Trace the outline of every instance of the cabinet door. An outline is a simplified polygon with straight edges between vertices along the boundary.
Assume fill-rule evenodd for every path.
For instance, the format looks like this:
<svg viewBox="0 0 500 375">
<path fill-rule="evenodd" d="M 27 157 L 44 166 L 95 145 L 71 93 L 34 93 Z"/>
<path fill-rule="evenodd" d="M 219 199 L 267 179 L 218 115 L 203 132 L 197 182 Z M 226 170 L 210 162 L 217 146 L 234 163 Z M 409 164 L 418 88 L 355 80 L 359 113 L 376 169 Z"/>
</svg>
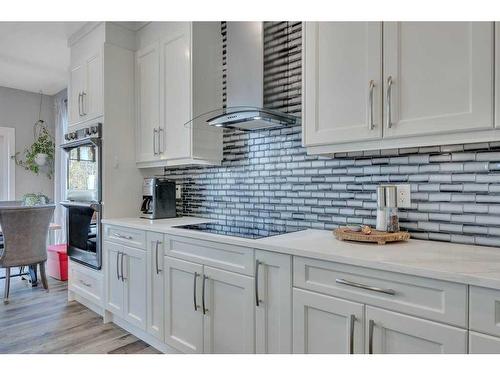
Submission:
<svg viewBox="0 0 500 375">
<path fill-rule="evenodd" d="M 123 316 L 124 302 L 124 285 L 120 277 L 122 246 L 108 242 L 104 242 L 104 250 L 107 256 L 106 289 L 106 309 L 119 316 Z"/>
<path fill-rule="evenodd" d="M 191 127 L 185 124 L 191 120 L 191 70 L 190 39 L 189 28 L 186 24 L 186 28 L 174 35 L 168 36 L 161 41 L 161 70 L 160 74 L 161 84 L 161 98 L 160 154 L 160 158 L 176 159 L 191 157 Z"/>
<path fill-rule="evenodd" d="M 137 161 L 150 161 L 158 159 L 158 128 L 160 124 L 160 87 L 159 64 L 159 46 L 157 42 L 152 45 L 144 48 L 136 52 L 136 114 L 137 118 L 136 129 L 136 153 Z"/>
<path fill-rule="evenodd" d="M 367 334 L 366 347 L 366 352 L 373 354 L 436 354 L 440 353 L 447 354 L 463 354 L 467 353 L 467 331 L 462 329 L 381 309 L 368 306 L 366 308 L 366 330 Z"/>
<path fill-rule="evenodd" d="M 287 255 L 267 252 L 255 250 L 256 266 L 256 309 L 256 353 L 284 354 L 292 352 L 292 276 L 291 257 Z"/>
<path fill-rule="evenodd" d="M 123 245 L 124 257 L 123 275 L 124 279 L 124 318 L 129 322 L 146 331 L 146 304 L 147 300 L 146 295 L 146 251 L 124 246 Z"/>
<path fill-rule="evenodd" d="M 382 82 L 382 27 L 380 22 L 306 22 L 304 28 L 303 72 L 304 88 L 303 97 L 304 143 L 307 146 L 339 143 L 382 138 L 382 117 L 381 104 Z"/>
<path fill-rule="evenodd" d="M 85 89 L 86 71 L 84 63 L 73 66 L 70 70 L 69 84 L 68 115 L 68 125 L 71 126 L 77 124 L 82 121 L 83 114 L 82 109 L 82 100 L 81 96 Z"/>
<path fill-rule="evenodd" d="M 84 114 L 85 120 L 93 119 L 102 115 L 103 113 L 103 74 L 102 55 L 100 51 L 86 59 L 86 86 L 84 91 L 83 104 L 82 110 Z"/>
<path fill-rule="evenodd" d="M 469 337 L 469 354 L 500 354 L 500 338 L 471 331 L 470 330 Z"/>
<path fill-rule="evenodd" d="M 254 279 L 250 277 L 209 267 L 204 267 L 205 298 L 204 333 L 204 352 L 221 354 L 226 353 L 255 353 L 254 334 L 255 330 L 254 317 Z"/>
<path fill-rule="evenodd" d="M 493 75 L 494 53 L 493 23 L 483 22 L 399 22 L 397 23 L 384 23 L 384 78 L 386 104 L 384 102 L 384 137 L 421 135 L 493 128 Z M 392 86 L 387 82 L 392 76 Z"/>
<path fill-rule="evenodd" d="M 164 257 L 165 281 L 165 341 L 169 344 L 185 353 L 203 353 L 203 314 L 201 306 L 201 289 L 203 266 L 198 264 L 169 257 Z"/>
<path fill-rule="evenodd" d="M 363 330 L 364 316 L 363 305 L 345 300 L 299 289 L 293 288 L 293 353 L 322 354 L 356 354 L 364 352 L 364 337 Z"/>
<path fill-rule="evenodd" d="M 147 235 L 147 326 L 148 332 L 160 340 L 164 341 L 164 269 L 163 265 L 164 257 L 164 245 L 163 234 L 159 233 L 148 232 Z"/>
</svg>

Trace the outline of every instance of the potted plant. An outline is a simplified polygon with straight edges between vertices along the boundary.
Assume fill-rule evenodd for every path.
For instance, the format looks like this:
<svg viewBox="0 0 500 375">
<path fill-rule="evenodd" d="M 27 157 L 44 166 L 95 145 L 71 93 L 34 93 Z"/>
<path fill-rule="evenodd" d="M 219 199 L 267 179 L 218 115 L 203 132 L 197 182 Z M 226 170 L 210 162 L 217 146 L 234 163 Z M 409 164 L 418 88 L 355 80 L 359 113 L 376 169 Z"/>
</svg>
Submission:
<svg viewBox="0 0 500 375">
<path fill-rule="evenodd" d="M 54 139 L 45 125 L 43 120 L 39 120 L 34 127 L 34 143 L 24 150 L 24 160 L 18 159 L 19 152 L 14 155 L 13 157 L 18 165 L 36 174 L 38 174 L 43 168 L 43 172 L 46 173 L 49 179 L 52 177 L 53 169 L 53 164 L 55 152 L 55 143 Z"/>
</svg>

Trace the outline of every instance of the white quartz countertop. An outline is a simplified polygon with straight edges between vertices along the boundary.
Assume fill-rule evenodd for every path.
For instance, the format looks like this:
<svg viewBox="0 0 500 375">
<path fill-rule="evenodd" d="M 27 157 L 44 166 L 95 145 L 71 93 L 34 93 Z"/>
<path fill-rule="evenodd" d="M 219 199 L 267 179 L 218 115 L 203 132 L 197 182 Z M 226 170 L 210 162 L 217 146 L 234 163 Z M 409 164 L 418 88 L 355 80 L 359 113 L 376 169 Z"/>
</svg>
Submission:
<svg viewBox="0 0 500 375">
<path fill-rule="evenodd" d="M 500 289 L 500 249 L 489 247 L 457 244 L 433 241 L 413 240 L 383 245 L 358 243 L 336 240 L 331 231 L 310 229 L 292 233 L 260 239 L 248 239 L 176 228 L 174 226 L 207 222 L 212 220 L 192 217 L 180 217 L 173 219 L 150 220 L 137 218 L 103 219 L 103 223 L 206 240 L 220 242 L 293 255 L 354 265 L 467 284 Z"/>
</svg>

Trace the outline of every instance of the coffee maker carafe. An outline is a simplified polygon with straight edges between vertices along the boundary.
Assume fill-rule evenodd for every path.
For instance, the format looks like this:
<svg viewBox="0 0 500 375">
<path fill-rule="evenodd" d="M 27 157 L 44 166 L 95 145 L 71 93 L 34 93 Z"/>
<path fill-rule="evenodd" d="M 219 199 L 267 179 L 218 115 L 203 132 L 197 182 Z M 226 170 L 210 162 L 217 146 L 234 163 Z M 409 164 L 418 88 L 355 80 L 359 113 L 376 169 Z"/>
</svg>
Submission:
<svg viewBox="0 0 500 375">
<path fill-rule="evenodd" d="M 161 177 L 149 177 L 144 179 L 143 186 L 143 198 L 140 215 L 141 218 L 152 219 L 172 218 L 176 217 L 176 189 L 175 182 Z"/>
</svg>

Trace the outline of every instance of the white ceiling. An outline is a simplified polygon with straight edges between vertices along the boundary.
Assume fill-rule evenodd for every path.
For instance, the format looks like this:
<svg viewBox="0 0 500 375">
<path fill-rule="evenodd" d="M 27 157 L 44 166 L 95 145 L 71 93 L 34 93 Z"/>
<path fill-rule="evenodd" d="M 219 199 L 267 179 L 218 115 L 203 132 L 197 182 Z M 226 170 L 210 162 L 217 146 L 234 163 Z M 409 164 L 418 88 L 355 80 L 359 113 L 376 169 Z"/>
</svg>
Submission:
<svg viewBox="0 0 500 375">
<path fill-rule="evenodd" d="M 0 86 L 14 88 L 34 92 L 42 90 L 44 94 L 53 95 L 67 86 L 67 74 L 69 63 L 69 49 L 67 45 L 68 37 L 83 26 L 86 22 L 0 22 Z"/>
</svg>

